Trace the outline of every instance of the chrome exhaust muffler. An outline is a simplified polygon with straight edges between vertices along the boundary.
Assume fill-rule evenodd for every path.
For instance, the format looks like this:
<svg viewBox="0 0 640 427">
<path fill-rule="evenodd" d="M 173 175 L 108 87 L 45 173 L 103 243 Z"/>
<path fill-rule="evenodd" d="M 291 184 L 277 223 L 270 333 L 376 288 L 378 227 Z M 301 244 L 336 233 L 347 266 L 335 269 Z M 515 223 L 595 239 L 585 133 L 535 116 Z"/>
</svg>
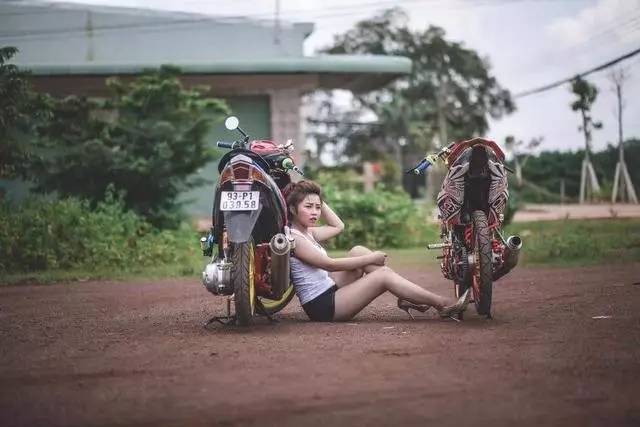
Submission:
<svg viewBox="0 0 640 427">
<path fill-rule="evenodd" d="M 517 265 L 520 251 L 522 247 L 522 240 L 518 235 L 514 235 L 507 238 L 505 242 L 505 248 L 503 256 L 503 261 L 502 265 L 499 270 L 495 271 L 493 275 L 493 280 L 497 280 L 509 272 Z"/>
<path fill-rule="evenodd" d="M 290 277 L 290 255 L 292 247 L 292 242 L 288 239 L 286 235 L 282 233 L 278 233 L 272 237 L 269 244 L 271 255 L 271 273 L 270 277 L 272 292 L 275 299 L 281 298 L 289 285 Z"/>
</svg>

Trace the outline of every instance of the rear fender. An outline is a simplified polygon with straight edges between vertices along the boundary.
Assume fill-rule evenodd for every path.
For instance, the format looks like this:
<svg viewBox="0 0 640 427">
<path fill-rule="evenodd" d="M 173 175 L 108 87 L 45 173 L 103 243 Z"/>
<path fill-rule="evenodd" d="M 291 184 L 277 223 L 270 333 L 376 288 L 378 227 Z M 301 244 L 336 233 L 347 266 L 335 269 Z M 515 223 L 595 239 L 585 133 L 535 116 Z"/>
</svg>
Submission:
<svg viewBox="0 0 640 427">
<path fill-rule="evenodd" d="M 249 240 L 263 207 L 261 204 L 257 210 L 249 211 L 223 211 L 224 223 L 226 227 L 227 235 L 229 242 L 238 243 L 243 243 Z"/>
</svg>

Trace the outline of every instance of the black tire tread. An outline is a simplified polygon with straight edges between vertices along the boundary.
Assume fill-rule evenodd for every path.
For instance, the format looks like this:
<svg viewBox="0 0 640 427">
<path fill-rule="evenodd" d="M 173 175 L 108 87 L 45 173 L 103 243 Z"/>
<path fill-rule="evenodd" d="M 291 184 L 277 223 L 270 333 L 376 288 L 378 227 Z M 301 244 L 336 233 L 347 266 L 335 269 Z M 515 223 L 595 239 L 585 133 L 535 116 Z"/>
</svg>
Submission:
<svg viewBox="0 0 640 427">
<path fill-rule="evenodd" d="M 253 314 L 251 310 L 250 292 L 249 288 L 250 284 L 249 276 L 250 270 L 250 252 L 252 248 L 251 242 L 232 244 L 232 252 L 231 256 L 232 262 L 231 275 L 231 279 L 234 286 L 234 300 L 236 319 L 237 324 L 241 326 L 249 326 L 252 322 Z"/>
<path fill-rule="evenodd" d="M 479 252 L 480 282 L 480 301 L 476 302 L 476 308 L 479 315 L 491 316 L 492 290 L 492 240 L 487 218 L 483 211 L 478 210 L 472 213 L 472 218 L 476 241 L 478 246 Z"/>
</svg>

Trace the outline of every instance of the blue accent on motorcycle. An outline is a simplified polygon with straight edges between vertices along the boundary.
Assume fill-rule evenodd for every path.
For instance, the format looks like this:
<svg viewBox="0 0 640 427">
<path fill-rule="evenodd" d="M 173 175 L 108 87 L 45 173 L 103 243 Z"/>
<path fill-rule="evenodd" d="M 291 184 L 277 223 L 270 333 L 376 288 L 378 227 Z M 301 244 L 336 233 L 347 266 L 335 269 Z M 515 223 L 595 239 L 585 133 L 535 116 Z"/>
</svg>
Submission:
<svg viewBox="0 0 640 427">
<path fill-rule="evenodd" d="M 431 166 L 431 163 L 425 159 L 422 159 L 420 163 L 413 169 L 413 173 L 417 175 L 421 174 L 423 172 L 430 166 Z"/>
</svg>

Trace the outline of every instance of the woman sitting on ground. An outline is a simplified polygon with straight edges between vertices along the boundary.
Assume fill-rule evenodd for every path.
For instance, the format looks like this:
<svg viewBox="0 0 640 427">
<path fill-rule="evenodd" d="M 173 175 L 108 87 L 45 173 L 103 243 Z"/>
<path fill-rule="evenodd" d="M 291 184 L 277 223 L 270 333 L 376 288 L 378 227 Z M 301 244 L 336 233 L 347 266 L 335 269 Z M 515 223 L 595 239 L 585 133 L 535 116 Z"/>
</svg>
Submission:
<svg viewBox="0 0 640 427">
<path fill-rule="evenodd" d="M 409 308 L 424 312 L 431 306 L 437 310 L 441 317 L 450 317 L 464 311 L 469 301 L 468 291 L 457 301 L 437 295 L 406 279 L 386 266 L 387 255 L 379 251 L 374 252 L 362 246 L 356 246 L 350 250 L 347 258 L 331 258 L 319 243 L 337 235 L 344 229 L 344 224 L 340 219 L 323 200 L 320 187 L 312 181 L 302 181 L 290 184 L 286 190 L 291 230 L 296 243 L 294 255 L 291 259 L 291 277 L 302 307 L 312 321 L 345 321 L 352 318 L 386 290 L 398 297 L 398 307 L 409 313 Z M 322 218 L 327 225 L 318 226 L 317 222 Z"/>
</svg>

